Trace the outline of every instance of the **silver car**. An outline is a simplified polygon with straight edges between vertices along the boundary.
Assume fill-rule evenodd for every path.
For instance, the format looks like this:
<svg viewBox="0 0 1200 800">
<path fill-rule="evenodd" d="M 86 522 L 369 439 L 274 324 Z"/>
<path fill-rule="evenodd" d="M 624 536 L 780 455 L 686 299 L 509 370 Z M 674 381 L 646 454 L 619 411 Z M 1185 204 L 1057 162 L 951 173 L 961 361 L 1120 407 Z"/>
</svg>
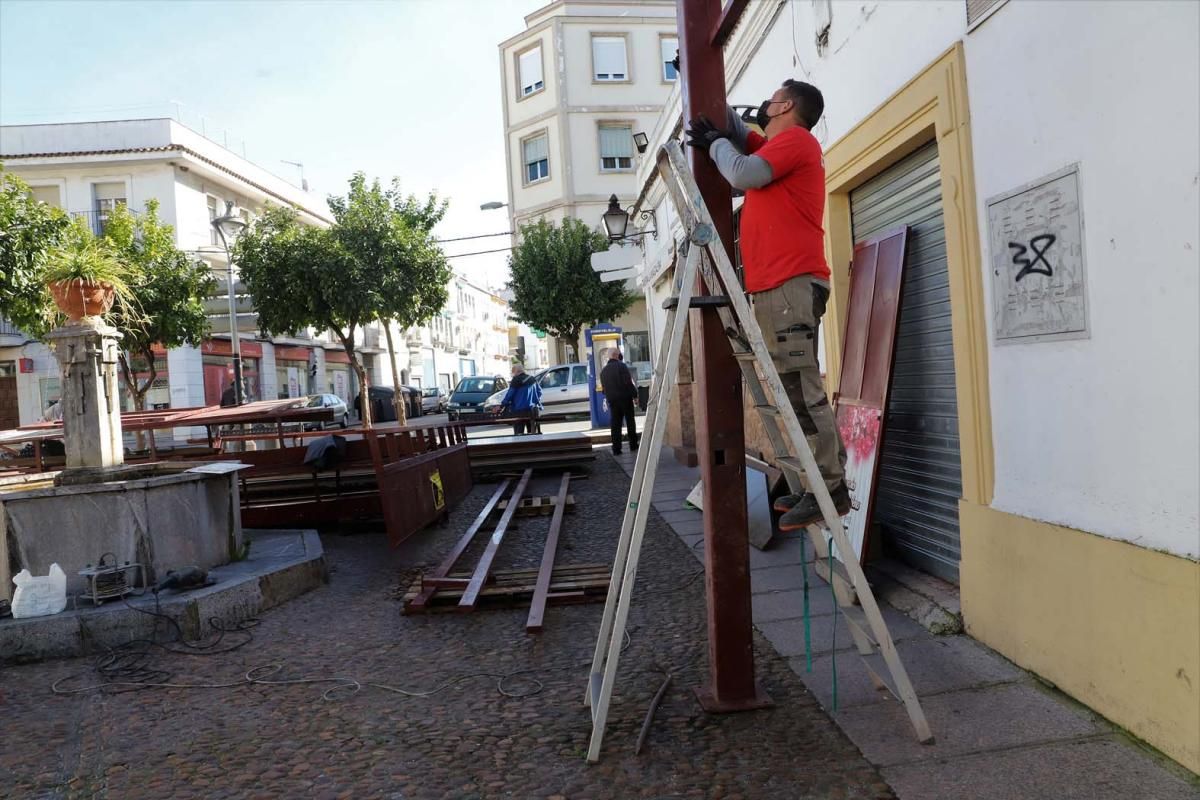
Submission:
<svg viewBox="0 0 1200 800">
<path fill-rule="evenodd" d="M 429 387 L 422 390 L 422 408 L 424 413 L 431 414 L 441 413 L 446 410 L 447 398 L 443 390 L 438 387 Z"/>
<path fill-rule="evenodd" d="M 317 394 L 309 395 L 306 407 L 313 408 L 321 407 L 332 409 L 333 413 L 333 422 L 327 422 L 305 423 L 305 430 L 322 430 L 331 425 L 338 425 L 343 429 L 347 427 L 349 419 L 348 412 L 348 407 L 344 400 L 333 394 Z"/>
</svg>

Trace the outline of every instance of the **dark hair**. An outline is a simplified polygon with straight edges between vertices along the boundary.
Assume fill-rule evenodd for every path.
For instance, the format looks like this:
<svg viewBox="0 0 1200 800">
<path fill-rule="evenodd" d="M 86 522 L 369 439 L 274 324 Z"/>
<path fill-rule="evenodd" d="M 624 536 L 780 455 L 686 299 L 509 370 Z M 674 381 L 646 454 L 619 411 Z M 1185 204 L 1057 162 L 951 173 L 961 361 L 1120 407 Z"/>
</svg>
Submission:
<svg viewBox="0 0 1200 800">
<path fill-rule="evenodd" d="M 795 112 L 798 120 L 805 128 L 812 129 L 821 118 L 824 108 L 824 101 L 821 92 L 814 86 L 808 83 L 788 79 L 783 82 L 782 86 L 786 91 L 787 98 L 792 100 L 796 107 Z"/>
</svg>

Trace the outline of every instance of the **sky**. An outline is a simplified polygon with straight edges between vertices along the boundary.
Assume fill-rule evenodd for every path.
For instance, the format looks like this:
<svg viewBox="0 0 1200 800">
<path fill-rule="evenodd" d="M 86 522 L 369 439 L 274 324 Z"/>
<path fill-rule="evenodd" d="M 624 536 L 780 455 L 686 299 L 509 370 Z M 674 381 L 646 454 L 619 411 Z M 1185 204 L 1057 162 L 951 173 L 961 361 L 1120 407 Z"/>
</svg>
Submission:
<svg viewBox="0 0 1200 800">
<path fill-rule="evenodd" d="M 0 125 L 174 116 L 206 135 L 279 176 L 299 185 L 299 170 L 281 161 L 302 162 L 313 195 L 344 194 L 349 175 L 360 170 L 387 183 L 399 176 L 403 190 L 423 196 L 431 190 L 450 200 L 448 215 L 435 232 L 441 239 L 507 231 L 507 210 L 479 211 L 480 203 L 507 200 L 498 44 L 524 29 L 523 17 L 545 4 L 543 0 L 85 0 L 0 0 Z M 498 288 L 507 281 L 506 253 L 450 259 L 453 267 L 474 282 Z M 445 244 L 447 255 L 506 247 L 510 239 L 495 237 Z"/>
</svg>

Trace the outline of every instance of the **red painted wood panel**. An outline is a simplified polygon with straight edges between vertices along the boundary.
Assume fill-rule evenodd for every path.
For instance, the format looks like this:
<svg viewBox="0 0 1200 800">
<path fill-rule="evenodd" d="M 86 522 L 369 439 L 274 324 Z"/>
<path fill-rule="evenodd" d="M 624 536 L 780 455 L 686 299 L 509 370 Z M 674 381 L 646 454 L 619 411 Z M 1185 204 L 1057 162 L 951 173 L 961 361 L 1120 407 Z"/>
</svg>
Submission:
<svg viewBox="0 0 1200 800">
<path fill-rule="evenodd" d="M 841 379 L 839 383 L 839 397 L 862 402 L 882 408 L 885 400 L 891 368 L 899 310 L 900 291 L 908 227 L 903 226 L 856 245 L 851 278 L 851 288 L 844 343 Z"/>
<path fill-rule="evenodd" d="M 844 521 L 847 534 L 860 562 L 867 551 L 874 488 L 896 337 L 908 226 L 902 226 L 855 245 L 843 356 L 843 365 L 836 410 L 837 426 L 847 453 L 845 477 L 853 506 Z"/>
</svg>

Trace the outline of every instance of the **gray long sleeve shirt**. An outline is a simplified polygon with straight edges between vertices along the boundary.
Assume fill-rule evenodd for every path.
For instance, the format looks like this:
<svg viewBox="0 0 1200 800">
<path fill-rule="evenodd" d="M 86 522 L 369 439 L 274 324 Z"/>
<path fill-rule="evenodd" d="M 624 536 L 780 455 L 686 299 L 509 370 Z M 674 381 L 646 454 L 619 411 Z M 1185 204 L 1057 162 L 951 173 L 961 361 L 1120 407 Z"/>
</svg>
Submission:
<svg viewBox="0 0 1200 800">
<path fill-rule="evenodd" d="M 727 127 L 731 138 L 715 141 L 709 150 L 709 154 L 720 172 L 733 187 L 740 190 L 757 189 L 769 184 L 773 178 L 771 167 L 766 160 L 754 155 L 746 155 L 747 138 L 750 131 L 734 110 L 727 106 Z"/>
</svg>

